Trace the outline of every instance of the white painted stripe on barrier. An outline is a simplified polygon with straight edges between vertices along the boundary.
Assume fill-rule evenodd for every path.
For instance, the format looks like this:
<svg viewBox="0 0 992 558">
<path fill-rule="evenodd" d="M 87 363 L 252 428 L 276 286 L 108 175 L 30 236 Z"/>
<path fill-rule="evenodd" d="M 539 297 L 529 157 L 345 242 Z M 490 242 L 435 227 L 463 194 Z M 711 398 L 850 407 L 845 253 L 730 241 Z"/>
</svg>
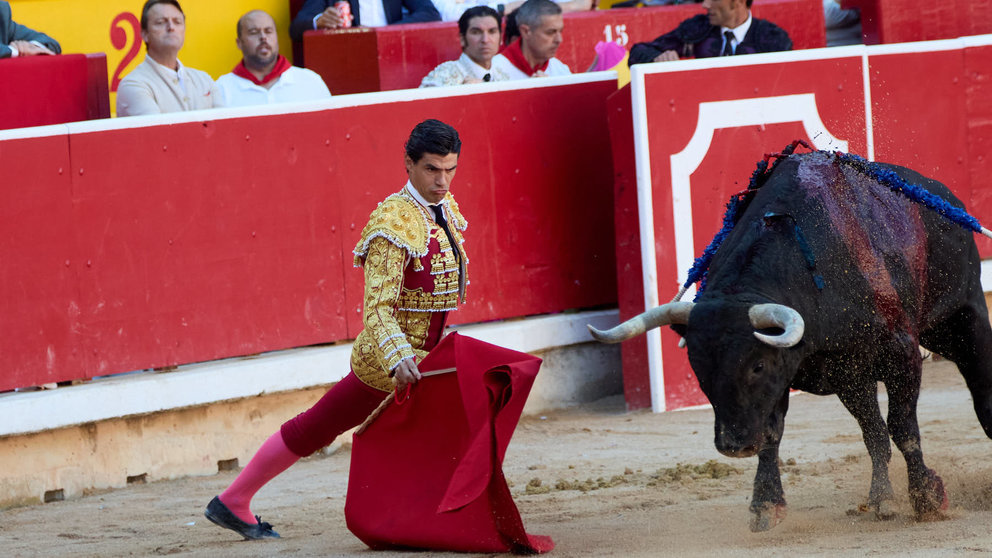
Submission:
<svg viewBox="0 0 992 558">
<path fill-rule="evenodd" d="M 869 57 L 866 51 L 862 58 L 862 74 L 864 93 L 863 91 L 865 110 L 866 158 L 870 161 L 875 161 L 874 145 L 873 118 L 870 71 Z"/>
<path fill-rule="evenodd" d="M 981 263 L 981 283 L 983 291 L 987 293 L 992 292 L 992 260 L 983 260 Z"/>
<path fill-rule="evenodd" d="M 5 130 L 0 130 L 0 141 L 9 140 L 13 140 L 28 139 L 44 137 L 61 136 L 67 135 L 69 131 L 67 124 L 58 124 L 56 125 L 41 126 L 26 128 L 20 128 Z"/>
<path fill-rule="evenodd" d="M 474 84 L 447 87 L 397 90 L 334 96 L 326 100 L 214 109 L 85 121 L 58 125 L 0 131 L 0 141 L 57 135 L 68 133 L 80 134 L 165 125 L 217 121 L 239 118 L 308 113 L 341 108 L 415 101 L 425 99 L 477 95 L 505 91 L 532 89 L 583 83 L 617 81 L 618 77 L 616 71 L 604 71 L 555 77 Z"/>
<path fill-rule="evenodd" d="M 182 366 L 174 372 L 139 372 L 98 379 L 85 384 L 36 392 L 14 392 L 0 395 L 0 436 L 5 436 L 37 432 L 108 419 L 145 414 L 330 384 L 342 379 L 350 368 L 351 343 L 340 345 L 294 349 L 253 356 Z M 469 325 L 453 329 L 478 339 L 525 352 L 532 352 L 592 341 L 586 323 L 604 330 L 617 324 L 619 311 L 612 309 L 528 318 L 512 321 Z"/>
<path fill-rule="evenodd" d="M 638 205 L 640 247 L 645 309 L 649 309 L 659 305 L 659 300 L 653 208 L 650 156 L 648 140 L 646 103 L 644 76 L 649 72 L 646 68 L 655 65 L 636 65 L 631 68 L 632 113 L 635 149 L 636 186 Z M 653 412 L 662 412 L 666 410 L 666 404 L 660 331 L 656 328 L 646 332 L 649 385 Z"/>
<path fill-rule="evenodd" d="M 650 74 L 691 71 L 705 69 L 746 66 L 758 66 L 768 64 L 777 64 L 785 62 L 824 60 L 862 56 L 866 48 L 872 48 L 862 45 L 835 47 L 768 53 L 760 53 L 737 57 L 718 57 L 683 60 L 634 65 L 631 69 L 640 68 L 645 75 Z"/>
<path fill-rule="evenodd" d="M 965 47 L 975 47 L 988 46 L 992 45 L 992 34 L 986 34 L 982 35 L 978 35 L 962 37 L 960 40 L 964 43 Z"/>
</svg>

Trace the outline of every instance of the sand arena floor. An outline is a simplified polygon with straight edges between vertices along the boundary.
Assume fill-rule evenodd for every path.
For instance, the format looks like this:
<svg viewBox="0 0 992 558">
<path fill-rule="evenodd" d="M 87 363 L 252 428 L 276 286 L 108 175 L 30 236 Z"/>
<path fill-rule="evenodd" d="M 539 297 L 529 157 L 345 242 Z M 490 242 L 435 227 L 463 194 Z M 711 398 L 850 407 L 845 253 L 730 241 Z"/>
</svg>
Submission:
<svg viewBox="0 0 992 558">
<path fill-rule="evenodd" d="M 906 491 L 905 463 L 895 449 L 890 471 L 897 496 L 896 517 L 886 522 L 852 514 L 866 497 L 871 467 L 855 422 L 835 398 L 798 394 L 792 400 L 781 454 L 790 516 L 771 532 L 754 534 L 747 527 L 751 482 L 758 459 L 733 459 L 720 456 L 712 446 L 712 412 L 706 409 L 658 414 L 625 411 L 621 398 L 612 398 L 578 409 L 522 419 L 503 466 L 529 532 L 553 536 L 557 546 L 551 557 L 754 556 L 963 556 L 992 554 L 992 442 L 985 437 L 975 417 L 970 396 L 952 363 L 926 362 L 919 414 L 926 462 L 944 478 L 951 504 L 944 520 L 920 524 L 913 519 Z M 275 525 L 283 539 L 248 543 L 208 522 L 201 513 L 207 502 L 230 482 L 234 473 L 132 486 L 75 500 L 0 511 L 0 554 L 7 557 L 52 556 L 93 557 L 174 555 L 179 556 L 357 556 L 371 558 L 467 556 L 432 552 L 372 552 L 346 530 L 343 509 L 350 453 L 347 446 L 329 457 L 305 459 L 262 490 L 254 501 L 254 511 Z"/>
</svg>

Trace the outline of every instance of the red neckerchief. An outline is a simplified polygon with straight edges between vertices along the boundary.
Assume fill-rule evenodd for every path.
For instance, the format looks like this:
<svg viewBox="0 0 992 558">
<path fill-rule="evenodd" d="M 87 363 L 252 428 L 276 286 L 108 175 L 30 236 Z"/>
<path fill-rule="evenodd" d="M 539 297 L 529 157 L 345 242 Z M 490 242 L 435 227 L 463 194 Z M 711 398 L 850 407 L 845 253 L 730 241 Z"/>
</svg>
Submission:
<svg viewBox="0 0 992 558">
<path fill-rule="evenodd" d="M 278 78 L 286 71 L 291 68 L 291 65 L 285 57 L 280 54 L 271 72 L 259 81 L 246 67 L 243 60 L 233 69 L 233 73 L 238 76 L 248 80 L 257 85 L 262 86 Z"/>
<path fill-rule="evenodd" d="M 520 39 L 517 39 L 505 48 L 501 53 L 516 67 L 529 76 L 533 76 L 538 71 L 545 71 L 549 65 L 549 61 L 545 61 L 543 64 L 533 68 L 526 59 L 522 51 Z"/>
</svg>

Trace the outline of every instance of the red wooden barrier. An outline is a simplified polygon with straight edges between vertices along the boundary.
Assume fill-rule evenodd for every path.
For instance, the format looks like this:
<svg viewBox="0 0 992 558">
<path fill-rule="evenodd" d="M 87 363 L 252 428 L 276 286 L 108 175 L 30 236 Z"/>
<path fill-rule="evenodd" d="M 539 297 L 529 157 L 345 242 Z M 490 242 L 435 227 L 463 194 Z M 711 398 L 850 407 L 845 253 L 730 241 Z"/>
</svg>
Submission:
<svg viewBox="0 0 992 558">
<path fill-rule="evenodd" d="M 0 129 L 7 129 L 72 122 L 100 118 L 110 118 L 106 58 L 103 53 L 90 55 L 76 54 L 16 58 L 0 60 Z"/>
<path fill-rule="evenodd" d="M 304 37 L 305 65 L 323 76 L 333 94 L 416 88 L 427 73 L 442 62 L 458 58 L 460 51 L 456 22 L 448 22 L 326 31 L 308 31 Z M 564 41 L 557 56 L 576 73 L 587 71 L 594 57 L 594 45 L 600 41 L 616 41 L 629 49 L 634 43 L 648 41 L 674 28 L 682 21 L 700 12 L 701 6 L 693 4 L 671 6 L 573 12 L 565 15 Z M 792 38 L 796 49 L 819 48 L 825 45 L 822 4 L 816 0 L 758 0 L 754 5 L 754 16 L 772 20 L 787 30 Z"/>
<path fill-rule="evenodd" d="M 177 119 L 182 123 L 146 126 L 141 119 L 117 121 L 43 138 L 0 140 L 2 208 L 0 258 L 5 263 L 0 272 L 0 353 L 3 357 L 0 390 L 147 368 L 196 362 L 353 338 L 361 328 L 362 277 L 352 266 L 352 251 L 369 213 L 385 196 L 400 189 L 406 181 L 401 148 L 414 124 L 431 116 L 447 121 L 460 130 L 464 146 L 453 190 L 470 225 L 467 235 L 470 259 L 469 305 L 451 316 L 456 324 L 615 304 L 616 291 L 610 213 L 612 171 L 604 101 L 615 89 L 614 79 L 600 79 L 559 86 L 524 84 L 514 89 L 439 98 L 403 96 L 340 100 L 338 108 L 302 113 L 216 119 L 209 111 Z M 486 109 L 500 106 L 500 119 Z"/>
<path fill-rule="evenodd" d="M 937 2 L 921 2 L 917 0 L 841 0 L 844 8 L 857 8 L 861 10 L 862 32 L 866 44 L 895 43 L 956 38 L 964 36 L 992 33 L 992 0 L 944 0 Z"/>
<path fill-rule="evenodd" d="M 621 147 L 615 147 L 618 282 L 621 317 L 628 317 L 651 305 L 670 301 L 692 264 L 719 228 L 728 196 L 745 188 L 756 163 L 765 153 L 777 152 L 794 139 L 804 139 L 823 149 L 839 149 L 910 167 L 944 182 L 966 203 L 970 212 L 987 224 L 992 218 L 992 197 L 982 188 L 987 172 L 987 144 L 992 132 L 986 75 L 992 49 L 991 41 L 975 38 L 970 43 L 914 43 L 900 48 L 826 50 L 792 54 L 775 54 L 728 60 L 705 60 L 639 67 L 632 73 L 633 119 L 636 143 L 637 196 L 630 195 L 631 162 Z M 675 408 L 705 402 L 674 333 L 665 327 L 623 347 L 625 393 L 629 407 L 645 406 L 651 400 L 656 409 Z M 992 242 L 978 237 L 980 252 L 985 259 L 992 255 Z M 630 259 L 635 236 L 639 247 L 640 276 Z M 633 230 L 634 219 L 619 217 L 639 212 L 639 229 Z M 865 75 L 870 78 L 866 98 Z M 919 94 L 924 83 L 927 95 Z"/>
<path fill-rule="evenodd" d="M 986 220 L 992 220 L 992 164 L 992 46 L 984 45 L 964 49 L 964 66 L 963 87 L 965 91 L 965 112 L 967 116 L 966 143 L 967 148 L 966 155 L 971 187 L 971 198 L 970 207 L 976 215 L 984 216 Z M 977 240 L 981 254 L 987 258 L 992 256 L 992 240 L 978 236 Z"/>
</svg>

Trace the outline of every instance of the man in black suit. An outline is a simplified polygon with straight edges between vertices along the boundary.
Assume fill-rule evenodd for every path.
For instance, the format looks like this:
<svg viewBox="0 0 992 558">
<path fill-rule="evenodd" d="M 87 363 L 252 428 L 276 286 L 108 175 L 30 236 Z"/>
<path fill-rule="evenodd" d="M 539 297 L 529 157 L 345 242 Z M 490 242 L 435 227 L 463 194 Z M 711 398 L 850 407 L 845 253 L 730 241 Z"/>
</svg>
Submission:
<svg viewBox="0 0 992 558">
<path fill-rule="evenodd" d="M 635 44 L 630 52 L 629 64 L 668 61 L 683 58 L 703 58 L 732 55 L 792 50 L 792 41 L 784 30 L 771 22 L 751 17 L 750 8 L 753 0 L 705 0 L 701 3 L 707 12 L 684 21 L 674 30 L 659 37 L 652 42 Z"/>
<path fill-rule="evenodd" d="M 370 13 L 362 13 L 360 6 L 361 0 L 348 0 L 353 18 L 352 26 L 378 26 L 396 24 L 429 22 L 442 20 L 431 0 L 371 0 L 366 6 L 374 6 Z M 290 26 L 290 36 L 295 41 L 301 41 L 305 31 L 316 29 L 331 29 L 347 27 L 335 6 L 336 0 L 306 0 Z"/>
<path fill-rule="evenodd" d="M 9 3 L 5 1 L 0 1 L 0 58 L 6 58 L 24 56 L 61 54 L 61 49 L 59 43 L 50 37 L 46 35 L 14 22 L 11 16 L 11 9 Z"/>
</svg>

